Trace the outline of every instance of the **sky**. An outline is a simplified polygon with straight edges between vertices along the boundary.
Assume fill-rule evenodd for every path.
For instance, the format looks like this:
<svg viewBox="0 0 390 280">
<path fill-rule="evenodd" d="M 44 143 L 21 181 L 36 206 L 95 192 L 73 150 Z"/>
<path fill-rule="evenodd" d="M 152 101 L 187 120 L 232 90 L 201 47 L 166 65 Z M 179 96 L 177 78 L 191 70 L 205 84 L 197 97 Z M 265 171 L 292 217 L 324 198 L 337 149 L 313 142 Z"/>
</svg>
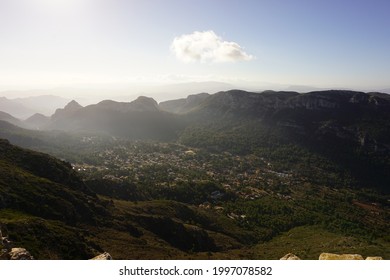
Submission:
<svg viewBox="0 0 390 280">
<path fill-rule="evenodd" d="M 390 87 L 390 1 L 386 0 L 224 0 L 11 0 L 0 0 L 0 90 L 29 89 L 70 86 L 104 86 L 166 84 L 193 82 L 216 81 L 242 86 L 265 88 L 275 85 L 304 85 L 316 87 L 334 87 L 371 90 Z"/>
</svg>

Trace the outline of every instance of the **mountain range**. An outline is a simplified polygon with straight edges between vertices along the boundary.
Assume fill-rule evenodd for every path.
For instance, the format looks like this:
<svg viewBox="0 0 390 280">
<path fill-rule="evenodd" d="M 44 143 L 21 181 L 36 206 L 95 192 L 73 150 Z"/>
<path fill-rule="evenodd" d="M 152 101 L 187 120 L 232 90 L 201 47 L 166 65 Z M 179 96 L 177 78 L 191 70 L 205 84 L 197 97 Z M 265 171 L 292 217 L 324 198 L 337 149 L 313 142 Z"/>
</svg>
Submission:
<svg viewBox="0 0 390 280">
<path fill-rule="evenodd" d="M 131 102 L 105 100 L 93 105 L 82 106 L 74 100 L 59 108 L 49 117 L 37 114 L 22 122 L 6 113 L 0 113 L 0 138 L 9 139 L 0 141 L 0 225 L 4 233 L 19 246 L 26 248 L 37 258 L 85 259 L 107 250 L 116 259 L 155 258 L 273 258 L 286 253 L 284 249 L 308 246 L 302 243 L 302 237 L 313 249 L 302 249 L 298 253 L 310 258 L 327 248 L 360 249 L 368 253 L 376 252 L 388 259 L 388 203 L 390 172 L 390 96 L 383 93 L 368 93 L 344 90 L 316 91 L 303 94 L 291 91 L 278 91 L 250 92 L 239 90 L 230 90 L 210 95 L 206 93 L 191 95 L 186 98 L 158 103 L 154 99 L 142 96 Z M 228 163 L 218 159 L 218 154 L 232 158 L 259 159 L 257 170 L 244 161 L 234 167 L 262 178 L 262 193 L 254 200 L 239 199 L 239 195 L 246 197 L 245 190 L 237 190 L 233 193 L 216 183 L 202 180 L 159 186 L 153 181 L 160 172 L 169 179 L 177 170 L 171 165 L 166 172 L 161 165 L 153 165 L 145 184 L 97 177 L 81 177 L 69 163 L 27 148 L 94 165 L 91 170 L 109 172 L 98 165 L 101 155 L 104 161 L 120 158 L 127 165 L 129 156 L 120 152 L 141 147 L 144 139 L 150 145 L 136 162 L 130 171 L 145 168 L 153 162 L 145 156 L 157 149 L 159 156 L 170 158 L 170 153 L 177 153 L 178 146 L 184 149 L 184 158 L 201 165 L 206 172 L 212 163 L 224 172 Z M 107 162 L 124 174 L 123 164 L 116 164 Z M 225 196 L 226 201 L 215 202 L 214 197 Z M 169 150 L 165 143 L 175 143 L 175 148 Z M 118 156 L 111 154 L 116 150 L 120 151 Z M 188 173 L 196 172 L 189 168 Z"/>
<path fill-rule="evenodd" d="M 314 138 L 333 136 L 341 140 L 347 140 L 373 152 L 388 151 L 390 142 L 390 95 L 380 93 L 368 93 L 349 91 L 319 91 L 302 94 L 295 92 L 281 92 L 265 91 L 261 93 L 256 93 L 237 90 L 226 91 L 211 95 L 204 93 L 196 95 L 191 95 L 184 99 L 163 102 L 159 104 L 151 98 L 141 97 L 132 102 L 118 102 L 106 100 L 94 105 L 83 107 L 74 101 L 70 103 L 63 109 L 58 109 L 44 128 L 68 131 L 88 131 L 101 132 L 118 136 L 125 136 L 136 139 L 148 137 L 157 139 L 161 136 L 173 139 L 183 134 L 184 127 L 189 129 L 200 124 L 204 126 L 218 122 L 223 126 L 237 122 L 250 122 L 255 121 L 260 124 L 279 128 L 297 135 Z M 41 121 L 48 122 L 47 118 Z"/>
<path fill-rule="evenodd" d="M 49 122 L 45 128 L 49 129 L 56 128 L 62 130 L 61 126 L 56 123 L 63 119 L 78 122 L 84 119 L 93 119 L 95 116 L 83 116 L 83 114 L 99 115 L 101 113 L 123 114 L 134 113 L 157 113 L 162 115 L 166 112 L 176 115 L 186 115 L 205 117 L 211 114 L 217 118 L 234 114 L 238 116 L 250 116 L 254 118 L 269 119 L 279 118 L 284 114 L 321 112 L 323 120 L 329 118 L 329 114 L 339 114 L 338 117 L 344 118 L 343 114 L 352 113 L 356 115 L 361 111 L 365 113 L 370 112 L 383 113 L 388 109 L 389 95 L 380 93 L 369 93 L 341 90 L 315 91 L 302 94 L 291 91 L 264 91 L 260 93 L 237 90 L 224 91 L 212 95 L 205 93 L 190 95 L 186 98 L 162 102 L 159 104 L 151 98 L 141 97 L 131 102 L 120 102 L 109 100 L 105 100 L 93 105 L 83 107 L 74 100 L 70 102 L 62 109 L 57 108 L 54 114 L 50 117 L 50 121 L 39 113 L 30 122 Z M 17 116 L 0 108 L 0 110 L 16 118 Z M 79 124 L 78 129 L 87 129 L 86 125 Z M 109 122 L 114 116 L 106 116 L 105 120 Z M 5 98 L 1 98 L 5 102 L 10 102 Z"/>
<path fill-rule="evenodd" d="M 204 148 L 217 152 L 232 151 L 239 153 L 252 153 L 258 150 L 266 151 L 269 156 L 275 156 L 276 147 L 284 147 L 290 145 L 325 157 L 336 166 L 340 166 L 361 184 L 370 184 L 388 192 L 389 174 L 386 170 L 390 167 L 390 95 L 382 93 L 372 92 L 368 93 L 343 90 L 315 91 L 302 94 L 290 91 L 265 91 L 260 93 L 237 90 L 232 90 L 211 95 L 206 93 L 191 95 L 186 98 L 158 103 L 151 98 L 142 96 L 131 102 L 119 102 L 108 100 L 84 107 L 72 100 L 62 109 L 57 109 L 51 117 L 36 115 L 22 123 L 6 114 L 0 115 L 1 119 L 26 128 L 37 128 L 48 131 L 53 130 L 74 133 L 95 133 L 137 140 L 178 141 L 189 146 Z M 298 162 L 300 157 L 297 153 L 294 159 Z M 289 163 L 285 168 L 293 168 L 293 164 Z M 3 132 L 3 137 L 7 136 L 7 132 Z M 280 157 L 277 162 L 283 162 Z"/>
</svg>

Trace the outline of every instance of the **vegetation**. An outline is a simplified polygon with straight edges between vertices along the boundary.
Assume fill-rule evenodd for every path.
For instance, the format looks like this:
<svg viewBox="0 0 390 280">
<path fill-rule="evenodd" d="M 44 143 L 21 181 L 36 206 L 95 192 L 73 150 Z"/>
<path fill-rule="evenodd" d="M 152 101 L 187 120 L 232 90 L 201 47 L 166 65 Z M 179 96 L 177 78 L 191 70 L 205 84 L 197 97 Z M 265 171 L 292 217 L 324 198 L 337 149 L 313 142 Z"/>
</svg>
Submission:
<svg viewBox="0 0 390 280">
<path fill-rule="evenodd" d="M 344 91 L 305 94 L 265 92 L 261 94 L 234 91 L 205 97 L 182 110 L 179 122 L 174 115 L 165 114 L 156 133 L 171 125 L 162 138 L 151 137 L 149 129 L 142 132 L 142 138 L 134 137 L 137 126 L 128 132 L 134 135 L 119 135 L 118 131 L 89 132 L 29 131 L 0 121 L 0 135 L 23 147 L 49 153 L 53 156 L 16 147 L 5 140 L 0 140 L 0 227 L 19 246 L 27 247 L 37 259 L 84 259 L 106 250 L 116 259 L 195 259 L 222 258 L 226 259 L 279 258 L 290 251 L 303 258 L 317 258 L 320 252 L 355 253 L 390 258 L 390 189 L 389 113 L 387 100 L 381 95 L 367 94 Z M 151 122 L 160 114 L 157 109 L 147 121 Z M 120 125 L 128 124 L 124 117 Z M 271 104 L 285 104 L 279 107 Z"/>
</svg>

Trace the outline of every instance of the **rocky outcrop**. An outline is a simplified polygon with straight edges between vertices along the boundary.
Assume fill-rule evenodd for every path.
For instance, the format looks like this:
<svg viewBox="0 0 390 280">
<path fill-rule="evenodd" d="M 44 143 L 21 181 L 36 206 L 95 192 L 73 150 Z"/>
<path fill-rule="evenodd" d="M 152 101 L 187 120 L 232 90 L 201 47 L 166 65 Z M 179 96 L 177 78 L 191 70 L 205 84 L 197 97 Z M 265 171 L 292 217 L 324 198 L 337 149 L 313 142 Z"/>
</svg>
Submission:
<svg viewBox="0 0 390 280">
<path fill-rule="evenodd" d="M 105 252 L 101 254 L 97 256 L 96 256 L 90 260 L 112 260 L 112 256 L 109 253 Z"/>
<path fill-rule="evenodd" d="M 383 258 L 379 256 L 375 256 L 371 257 L 369 256 L 368 258 L 367 256 L 365 260 L 383 260 Z"/>
<path fill-rule="evenodd" d="M 295 255 L 291 253 L 289 253 L 287 254 L 280 259 L 281 260 L 301 260 L 300 258 Z"/>
<path fill-rule="evenodd" d="M 13 248 L 9 250 L 3 249 L 2 250 L 0 254 L 0 260 L 32 260 L 34 259 L 32 255 L 24 248 Z"/>
<path fill-rule="evenodd" d="M 338 255 L 340 254 L 327 253 L 323 253 L 319 256 L 319 260 L 364 260 L 362 256 L 358 254 L 344 254 Z"/>
<path fill-rule="evenodd" d="M 364 258 L 359 254 L 343 254 L 325 253 L 321 253 L 320 257 L 319 255 L 319 260 L 364 260 Z M 288 253 L 279 260 L 300 260 L 300 258 L 292 253 Z M 370 256 L 365 259 L 366 260 L 383 260 L 383 258 L 379 256 Z"/>
<path fill-rule="evenodd" d="M 3 236 L 1 230 L 0 231 L 0 244 L 2 248 L 0 254 L 0 260 L 32 260 L 34 259 L 32 255 L 24 248 L 13 248 L 13 244 L 8 238 Z"/>
<path fill-rule="evenodd" d="M 32 260 L 34 259 L 32 255 L 24 248 L 12 248 L 10 252 L 8 253 L 10 261 L 11 260 Z"/>
</svg>

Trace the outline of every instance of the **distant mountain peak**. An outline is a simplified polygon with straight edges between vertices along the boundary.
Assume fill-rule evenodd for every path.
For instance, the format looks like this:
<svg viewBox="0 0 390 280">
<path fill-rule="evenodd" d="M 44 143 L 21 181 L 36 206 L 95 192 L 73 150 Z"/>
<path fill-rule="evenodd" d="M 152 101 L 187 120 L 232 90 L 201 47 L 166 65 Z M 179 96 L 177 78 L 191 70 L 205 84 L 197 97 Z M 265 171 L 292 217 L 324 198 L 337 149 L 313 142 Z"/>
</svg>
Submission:
<svg viewBox="0 0 390 280">
<path fill-rule="evenodd" d="M 27 128 L 32 129 L 38 129 L 38 130 L 42 128 L 47 124 L 49 123 L 50 119 L 50 117 L 48 117 L 42 114 L 38 113 L 36 113 L 24 121 L 24 125 L 25 124 Z"/>
<path fill-rule="evenodd" d="M 83 108 L 83 106 L 82 106 L 74 100 L 72 100 L 62 109 L 57 109 L 52 117 L 53 119 L 57 119 L 61 117 L 68 116 L 79 110 Z"/>
<path fill-rule="evenodd" d="M 137 99 L 130 103 L 132 104 L 133 110 L 140 111 L 159 111 L 159 107 L 157 102 L 152 98 L 143 96 L 139 96 Z"/>
<path fill-rule="evenodd" d="M 152 102 L 157 104 L 157 103 L 153 98 L 144 96 L 140 96 L 134 101 L 145 102 Z"/>
<path fill-rule="evenodd" d="M 83 108 L 83 106 L 82 106 L 77 102 L 74 100 L 70 101 L 64 108 L 64 110 L 77 110 L 81 108 Z"/>
<path fill-rule="evenodd" d="M 47 118 L 49 116 L 45 116 L 44 114 L 39 113 L 36 113 L 30 117 L 36 118 L 35 117 L 39 118 L 43 118 L 43 117 Z"/>
<path fill-rule="evenodd" d="M 106 100 L 99 102 L 96 106 L 102 109 L 103 108 L 107 110 L 117 111 L 120 112 L 124 113 L 131 112 L 140 112 L 144 111 L 148 112 L 153 111 L 158 111 L 160 110 L 158 104 L 153 98 L 142 96 L 140 96 L 135 100 L 131 102 L 119 102 L 111 100 Z M 94 106 L 96 105 L 92 105 L 90 106 Z"/>
</svg>

